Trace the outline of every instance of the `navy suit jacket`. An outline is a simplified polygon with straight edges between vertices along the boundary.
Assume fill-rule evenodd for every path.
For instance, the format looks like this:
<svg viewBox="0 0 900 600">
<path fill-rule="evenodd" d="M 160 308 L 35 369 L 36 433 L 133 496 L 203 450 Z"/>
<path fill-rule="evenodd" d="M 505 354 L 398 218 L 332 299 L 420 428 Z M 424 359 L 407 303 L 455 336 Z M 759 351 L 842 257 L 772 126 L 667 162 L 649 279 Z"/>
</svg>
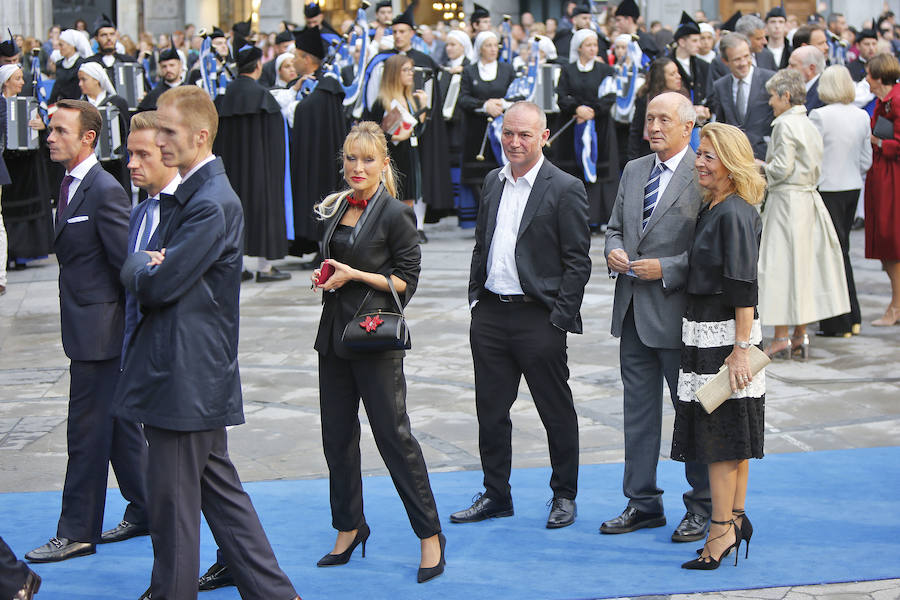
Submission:
<svg viewBox="0 0 900 600">
<path fill-rule="evenodd" d="M 774 116 L 772 109 L 768 102 L 770 96 L 765 89 L 765 84 L 774 73 L 757 67 L 753 69 L 753 74 L 747 100 L 747 109 L 743 123 L 739 122 L 732 93 L 732 77 L 730 73 L 716 81 L 713 87 L 713 94 L 709 102 L 710 109 L 716 116 L 717 121 L 737 126 L 747 135 L 756 158 L 765 160 L 768 142 L 771 133 Z"/>
<path fill-rule="evenodd" d="M 89 170 L 59 218 L 55 234 L 54 248 L 60 267 L 59 282 L 62 340 L 65 353 L 71 360 L 86 361 L 110 360 L 121 354 L 124 325 L 124 289 L 119 280 L 118 274 L 126 255 L 130 201 L 121 184 L 98 163 Z"/>
<path fill-rule="evenodd" d="M 126 290 L 125 319 L 123 343 L 123 359 L 131 337 L 142 316 L 139 304 L 135 296 Z M 149 203 L 149 197 L 140 202 L 131 212 L 129 228 L 127 252 L 130 254 L 137 244 L 137 237 Z M 159 227 L 156 228 L 147 245 L 147 249 L 154 250 L 158 249 L 158 239 Z"/>
<path fill-rule="evenodd" d="M 808 112 L 826 105 L 820 98 L 818 92 L 818 86 L 820 79 L 817 79 L 806 93 L 805 106 Z"/>
</svg>

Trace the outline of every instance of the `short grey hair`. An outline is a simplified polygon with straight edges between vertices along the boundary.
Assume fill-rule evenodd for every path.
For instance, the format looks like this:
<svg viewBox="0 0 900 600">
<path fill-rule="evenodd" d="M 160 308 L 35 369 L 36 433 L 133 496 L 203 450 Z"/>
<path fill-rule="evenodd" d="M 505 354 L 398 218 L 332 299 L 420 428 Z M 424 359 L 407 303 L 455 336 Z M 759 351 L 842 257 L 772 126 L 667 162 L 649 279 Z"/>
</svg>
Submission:
<svg viewBox="0 0 900 600">
<path fill-rule="evenodd" d="M 745 43 L 750 49 L 750 41 L 745 34 L 733 32 L 725 35 L 720 42 L 720 51 L 722 59 L 726 62 L 728 61 L 727 49 L 733 49 L 738 47 L 741 43 Z"/>
<path fill-rule="evenodd" d="M 820 74 L 825 70 L 826 64 L 826 60 L 825 56 L 819 48 L 809 45 L 795 49 L 794 51 L 801 60 L 804 68 L 814 64 L 816 69 L 816 74 Z"/>
<path fill-rule="evenodd" d="M 787 93 L 792 106 L 801 105 L 805 103 L 806 99 L 806 87 L 803 75 L 797 71 L 789 68 L 778 70 L 767 82 L 765 88 L 768 93 L 776 95 L 780 97 Z"/>
<path fill-rule="evenodd" d="M 547 129 L 547 119 L 545 111 L 535 103 L 526 101 L 519 101 L 512 104 L 505 112 L 507 114 L 515 109 L 516 110 L 528 109 L 537 114 L 539 117 L 540 130 L 543 131 Z"/>
<path fill-rule="evenodd" d="M 678 92 L 664 92 L 654 97 L 650 102 L 654 102 L 658 99 L 665 100 L 671 99 L 677 103 L 675 110 L 677 116 L 682 124 L 689 122 L 696 123 L 697 119 L 697 113 L 690 99 L 686 96 Z"/>
<path fill-rule="evenodd" d="M 759 30 L 765 30 L 766 26 L 762 19 L 754 15 L 751 14 L 745 15 L 738 19 L 735 25 L 735 32 L 742 34 L 747 35 Z"/>
</svg>

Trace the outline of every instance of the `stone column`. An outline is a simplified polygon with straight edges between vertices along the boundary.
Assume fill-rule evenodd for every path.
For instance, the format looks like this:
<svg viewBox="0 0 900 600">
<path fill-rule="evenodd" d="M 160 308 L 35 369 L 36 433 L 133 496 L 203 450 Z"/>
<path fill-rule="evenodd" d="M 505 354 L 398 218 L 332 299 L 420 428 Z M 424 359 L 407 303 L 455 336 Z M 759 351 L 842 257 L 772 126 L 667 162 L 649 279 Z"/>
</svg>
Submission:
<svg viewBox="0 0 900 600">
<path fill-rule="evenodd" d="M 258 26 L 258 30 L 262 32 L 276 32 L 280 30 L 282 21 L 287 21 L 296 23 L 300 22 L 303 12 L 303 2 L 293 2 L 290 0 L 261 0 L 258 13 L 259 17 Z M 329 8 L 331 8 L 333 3 L 329 3 Z M 336 27 L 339 24 L 332 24 Z"/>
<path fill-rule="evenodd" d="M 34 36 L 44 42 L 47 38 L 47 32 L 52 23 L 52 0 L 1 0 L 3 5 L 2 39 L 6 40 L 8 36 L 7 27 L 15 34 L 20 34 L 26 37 Z"/>
<path fill-rule="evenodd" d="M 143 29 L 154 34 L 155 39 L 160 33 L 169 33 L 173 31 L 183 29 L 185 24 L 185 5 L 188 0 L 143 0 Z M 118 0 L 120 11 L 123 4 L 135 5 L 134 0 Z M 119 12 L 120 28 L 123 18 L 123 13 Z"/>
</svg>

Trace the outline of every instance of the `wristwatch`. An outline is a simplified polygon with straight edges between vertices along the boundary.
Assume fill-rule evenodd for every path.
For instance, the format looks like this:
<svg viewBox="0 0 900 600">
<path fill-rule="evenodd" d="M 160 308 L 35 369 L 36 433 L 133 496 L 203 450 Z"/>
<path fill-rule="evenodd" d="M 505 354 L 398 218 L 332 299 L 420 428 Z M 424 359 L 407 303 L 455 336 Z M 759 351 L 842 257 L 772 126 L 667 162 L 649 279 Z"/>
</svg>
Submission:
<svg viewBox="0 0 900 600">
<path fill-rule="evenodd" d="M 746 350 L 749 349 L 750 345 L 751 345 L 749 341 L 737 341 L 736 340 L 735 345 L 742 349 Z"/>
</svg>

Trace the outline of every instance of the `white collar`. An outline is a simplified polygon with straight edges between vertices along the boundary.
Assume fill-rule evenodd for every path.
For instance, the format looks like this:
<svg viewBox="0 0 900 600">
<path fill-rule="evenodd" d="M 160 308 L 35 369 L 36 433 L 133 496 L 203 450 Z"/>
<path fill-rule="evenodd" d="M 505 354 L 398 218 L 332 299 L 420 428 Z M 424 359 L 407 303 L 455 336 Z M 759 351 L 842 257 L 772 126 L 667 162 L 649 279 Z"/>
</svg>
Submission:
<svg viewBox="0 0 900 600">
<path fill-rule="evenodd" d="M 69 57 L 62 59 L 62 63 L 64 68 L 69 69 L 73 66 L 79 57 L 79 55 L 76 51 L 76 53 Z"/>
<path fill-rule="evenodd" d="M 101 90 L 101 92 L 95 97 L 97 98 L 92 99 L 88 96 L 86 96 L 88 100 L 93 106 L 97 107 L 105 100 L 107 95 L 105 90 Z"/>
<path fill-rule="evenodd" d="M 821 75 L 822 74 L 817 74 L 814 78 L 805 83 L 805 88 L 808 93 L 809 91 L 813 85 L 817 82 Z"/>
<path fill-rule="evenodd" d="M 658 156 L 655 157 L 654 168 L 662 162 L 670 172 L 674 172 L 677 168 L 686 154 L 688 149 L 691 148 L 689 144 L 679 152 L 666 161 L 661 161 Z"/>
<path fill-rule="evenodd" d="M 595 60 L 590 61 L 587 65 L 583 65 L 580 58 L 576 59 L 576 63 L 578 71 L 583 72 L 588 72 L 592 71 L 596 62 Z"/>
<path fill-rule="evenodd" d="M 83 160 L 77 165 L 69 171 L 66 172 L 66 175 L 70 176 L 80 181 L 84 179 L 88 172 L 98 161 L 96 155 L 92 152 Z"/>
<path fill-rule="evenodd" d="M 752 81 L 753 74 L 756 66 L 751 65 L 750 69 L 746 77 L 741 80 L 749 86 L 751 85 Z M 732 73 L 733 84 L 737 85 L 735 84 L 738 80 Z"/>
<path fill-rule="evenodd" d="M 530 187 L 533 187 L 537 175 L 544 162 L 544 157 L 542 153 L 540 158 L 530 170 L 518 179 L 525 179 L 528 183 Z M 497 176 L 502 180 L 500 181 L 509 180 L 515 184 L 519 180 L 514 180 L 512 173 L 512 168 L 511 163 L 507 163 L 501 170 Z"/>
<path fill-rule="evenodd" d="M 446 66 L 453 67 L 454 67 L 462 65 L 465 58 L 464 54 L 454 59 L 449 59 L 448 65 Z"/>
<path fill-rule="evenodd" d="M 210 153 L 206 158 L 202 160 L 194 167 L 187 173 L 182 177 L 181 183 L 185 182 L 200 169 L 208 163 L 213 161 L 216 158 L 214 154 Z"/>
</svg>

